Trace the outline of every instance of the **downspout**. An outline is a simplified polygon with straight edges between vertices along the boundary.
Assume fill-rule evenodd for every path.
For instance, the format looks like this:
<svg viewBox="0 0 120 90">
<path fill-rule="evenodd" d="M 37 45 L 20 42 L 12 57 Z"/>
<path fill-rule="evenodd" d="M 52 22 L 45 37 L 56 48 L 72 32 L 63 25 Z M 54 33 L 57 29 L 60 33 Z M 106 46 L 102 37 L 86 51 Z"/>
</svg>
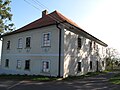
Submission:
<svg viewBox="0 0 120 90">
<path fill-rule="evenodd" d="M 62 34 L 61 30 L 62 30 L 59 26 L 60 23 L 56 23 L 56 26 L 59 30 L 59 55 L 58 68 L 58 77 L 61 77 L 61 32 Z"/>
</svg>

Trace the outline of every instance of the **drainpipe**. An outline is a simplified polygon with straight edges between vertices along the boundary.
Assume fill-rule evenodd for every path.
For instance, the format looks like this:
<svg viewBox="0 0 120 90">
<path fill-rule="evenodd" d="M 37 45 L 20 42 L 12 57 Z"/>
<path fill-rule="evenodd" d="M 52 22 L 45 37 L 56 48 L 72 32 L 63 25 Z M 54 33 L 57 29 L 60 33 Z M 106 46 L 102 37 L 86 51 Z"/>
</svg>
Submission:
<svg viewBox="0 0 120 90">
<path fill-rule="evenodd" d="M 61 28 L 59 26 L 60 23 L 56 23 L 56 26 L 59 30 L 59 55 L 58 68 L 58 77 L 61 77 Z"/>
</svg>

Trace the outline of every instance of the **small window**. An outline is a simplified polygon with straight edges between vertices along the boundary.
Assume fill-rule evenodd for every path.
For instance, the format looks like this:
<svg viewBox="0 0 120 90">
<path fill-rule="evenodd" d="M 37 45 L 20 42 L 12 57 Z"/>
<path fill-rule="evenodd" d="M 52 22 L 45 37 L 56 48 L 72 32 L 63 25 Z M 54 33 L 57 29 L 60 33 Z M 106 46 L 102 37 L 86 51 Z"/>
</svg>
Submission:
<svg viewBox="0 0 120 90">
<path fill-rule="evenodd" d="M 92 48 L 92 41 L 89 41 L 89 49 L 91 52 Z"/>
<path fill-rule="evenodd" d="M 94 47 L 93 45 L 95 51 L 96 48 L 96 44 L 94 40 Z"/>
<path fill-rule="evenodd" d="M 102 65 L 104 68 L 104 61 L 102 61 Z"/>
<path fill-rule="evenodd" d="M 9 59 L 6 59 L 5 63 L 5 67 L 9 67 Z"/>
<path fill-rule="evenodd" d="M 78 62 L 78 72 L 82 71 L 81 70 L 81 62 Z"/>
<path fill-rule="evenodd" d="M 92 70 L 92 61 L 90 61 L 90 70 Z"/>
<path fill-rule="evenodd" d="M 10 49 L 10 41 L 7 41 L 7 49 Z"/>
<path fill-rule="evenodd" d="M 43 72 L 49 72 L 50 70 L 50 61 L 43 61 Z"/>
<path fill-rule="evenodd" d="M 20 69 L 21 67 L 21 60 L 17 60 L 17 68 Z"/>
<path fill-rule="evenodd" d="M 30 70 L 30 60 L 26 60 L 25 63 L 25 70 Z"/>
<path fill-rule="evenodd" d="M 32 37 L 27 37 L 26 40 L 26 48 L 30 48 L 31 38 Z"/>
<path fill-rule="evenodd" d="M 44 33 L 43 36 L 43 46 L 50 46 L 50 33 Z"/>
<path fill-rule="evenodd" d="M 19 38 L 18 41 L 18 48 L 22 48 L 22 38 Z"/>
<path fill-rule="evenodd" d="M 81 38 L 78 37 L 78 48 L 82 49 L 81 48 L 82 45 L 81 44 Z"/>
</svg>

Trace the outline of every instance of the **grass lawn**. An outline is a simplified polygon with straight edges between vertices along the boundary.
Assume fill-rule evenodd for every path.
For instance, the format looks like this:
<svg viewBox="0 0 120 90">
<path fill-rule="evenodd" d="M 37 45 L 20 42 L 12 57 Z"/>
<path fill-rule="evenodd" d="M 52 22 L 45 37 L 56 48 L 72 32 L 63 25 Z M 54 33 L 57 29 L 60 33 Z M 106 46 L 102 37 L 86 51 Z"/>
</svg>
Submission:
<svg viewBox="0 0 120 90">
<path fill-rule="evenodd" d="M 69 77 L 62 79 L 65 80 L 71 80 L 82 79 L 88 77 L 94 76 L 98 75 L 102 73 L 107 73 L 105 72 L 88 72 L 87 74 L 79 76 L 67 76 Z"/>
<path fill-rule="evenodd" d="M 57 80 L 59 78 L 54 77 L 50 77 L 37 75 L 0 75 L 0 79 L 4 79 L 17 80 L 27 80 L 40 81 L 48 81 Z"/>
<path fill-rule="evenodd" d="M 109 80 L 111 83 L 116 84 L 120 84 L 120 73 L 117 74 L 112 78 Z"/>
<path fill-rule="evenodd" d="M 11 75 L 2 74 L 1 76 L 0 74 L 0 79 L 8 79 L 13 80 L 11 79 L 16 80 L 26 80 L 39 81 L 48 81 L 59 80 L 59 78 L 55 77 L 51 77 L 36 75 L 13 75 L 9 74 Z M 107 73 L 105 72 L 90 72 L 84 75 L 78 76 L 70 76 L 66 78 L 60 79 L 63 80 L 72 80 L 81 79 L 87 77 L 89 77 L 97 75 L 101 73 Z"/>
</svg>

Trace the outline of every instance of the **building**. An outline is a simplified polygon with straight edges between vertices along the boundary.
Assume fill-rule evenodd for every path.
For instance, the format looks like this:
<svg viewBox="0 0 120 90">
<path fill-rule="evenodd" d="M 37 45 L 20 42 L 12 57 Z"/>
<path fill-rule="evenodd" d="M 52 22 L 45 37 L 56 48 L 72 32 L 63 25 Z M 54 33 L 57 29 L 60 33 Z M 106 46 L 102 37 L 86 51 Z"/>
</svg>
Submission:
<svg viewBox="0 0 120 90">
<path fill-rule="evenodd" d="M 53 13 L 48 14 L 47 10 L 46 10 L 42 12 L 42 17 L 39 19 L 13 32 L 2 35 L 2 51 L 1 60 L 2 68 L 5 72 L 3 73 L 10 74 L 18 74 L 39 75 L 52 76 L 59 77 L 76 76 L 84 74 L 88 72 L 92 72 L 100 70 L 105 70 L 105 66 L 106 50 L 107 44 L 106 44 L 100 40 L 88 33 L 82 29 L 75 23 L 69 19 L 67 18 L 57 11 L 51 12 Z"/>
</svg>

